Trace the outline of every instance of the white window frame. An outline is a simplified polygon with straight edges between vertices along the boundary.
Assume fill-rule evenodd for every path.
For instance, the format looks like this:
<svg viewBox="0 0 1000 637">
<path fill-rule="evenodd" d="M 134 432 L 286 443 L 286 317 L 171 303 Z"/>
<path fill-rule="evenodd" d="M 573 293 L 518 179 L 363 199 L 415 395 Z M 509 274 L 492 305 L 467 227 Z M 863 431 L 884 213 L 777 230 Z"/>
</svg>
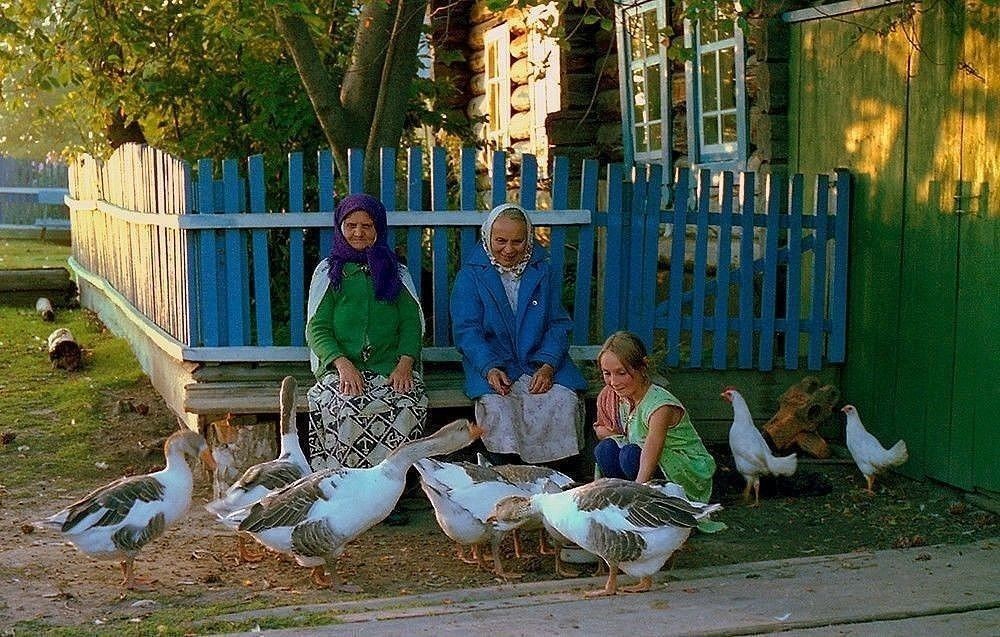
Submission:
<svg viewBox="0 0 1000 637">
<path fill-rule="evenodd" d="M 649 0 L 641 3 L 626 6 L 618 5 L 616 9 L 618 47 L 622 61 L 619 67 L 621 78 L 621 108 L 625 137 L 623 146 L 626 164 L 643 163 L 660 163 L 664 168 L 665 183 L 670 183 L 672 179 L 671 151 L 672 147 L 672 131 L 671 127 L 669 65 L 662 42 L 656 55 L 642 58 L 640 63 L 633 59 L 631 39 L 628 34 L 628 17 L 651 10 L 656 12 L 657 30 L 662 29 L 666 23 L 666 3 L 662 0 Z M 659 64 L 660 92 L 660 112 L 656 118 L 647 112 L 643 124 L 647 127 L 656 122 L 660 124 L 660 147 L 658 151 L 639 150 L 634 109 L 636 98 L 632 77 L 634 70 L 643 68 L 649 63 Z"/>
<path fill-rule="evenodd" d="M 745 38 L 738 25 L 734 23 L 732 38 L 702 44 L 700 26 L 685 19 L 685 45 L 694 51 L 693 59 L 688 61 L 685 66 L 688 113 L 689 155 L 692 166 L 708 165 L 723 170 L 740 170 L 745 168 L 748 151 L 748 125 L 746 91 L 746 63 Z M 727 48 L 733 48 L 734 72 L 734 108 L 707 110 L 702 102 L 701 65 L 704 54 L 716 53 Z M 712 144 L 706 143 L 703 128 L 706 112 L 711 116 L 720 117 L 725 114 L 736 115 L 736 140 Z M 720 75 L 715 75 L 715 90 L 717 97 L 721 90 Z"/>
<path fill-rule="evenodd" d="M 510 146 L 509 125 L 511 114 L 510 99 L 511 95 L 510 72 L 510 29 L 506 22 L 488 30 L 484 35 L 484 51 L 486 67 L 484 69 L 484 87 L 486 91 L 483 103 L 483 113 L 487 118 L 485 125 L 485 136 L 488 143 L 498 149 L 505 149 Z M 495 69 L 491 67 L 491 55 L 495 51 Z"/>
<path fill-rule="evenodd" d="M 530 7 L 526 21 L 528 28 L 528 56 L 533 68 L 528 80 L 529 93 L 531 102 L 532 126 L 530 142 L 532 150 L 538 160 L 539 176 L 548 177 L 549 143 L 545 122 L 548 114 L 561 110 L 561 51 L 558 41 L 549 35 L 549 30 L 545 28 L 545 24 L 555 26 L 559 21 L 558 6 L 552 3 Z"/>
</svg>

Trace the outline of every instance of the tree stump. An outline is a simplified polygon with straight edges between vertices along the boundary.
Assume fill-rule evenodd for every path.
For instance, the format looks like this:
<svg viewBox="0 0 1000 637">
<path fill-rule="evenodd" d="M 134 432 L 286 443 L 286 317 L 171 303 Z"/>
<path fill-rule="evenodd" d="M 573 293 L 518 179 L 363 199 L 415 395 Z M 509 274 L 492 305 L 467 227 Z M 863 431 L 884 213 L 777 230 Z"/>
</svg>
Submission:
<svg viewBox="0 0 1000 637">
<path fill-rule="evenodd" d="M 218 498 L 225 494 L 226 490 L 241 477 L 245 470 L 256 464 L 276 458 L 279 450 L 277 424 L 272 421 L 260 420 L 254 415 L 239 415 L 229 414 L 224 418 L 210 423 L 206 433 L 217 467 L 213 477 L 213 497 Z"/>
<path fill-rule="evenodd" d="M 59 328 L 50 334 L 47 340 L 48 346 L 48 355 L 53 367 L 57 369 L 64 369 L 68 371 L 75 371 L 80 369 L 82 365 L 82 350 L 75 340 L 71 332 L 65 328 Z"/>
<path fill-rule="evenodd" d="M 817 431 L 818 427 L 829 418 L 834 406 L 839 399 L 839 390 L 831 385 L 820 386 L 819 380 L 811 376 L 807 376 L 784 392 L 780 398 L 778 411 L 764 427 L 764 434 L 773 448 L 780 453 L 799 449 L 816 458 L 826 458 L 830 456 L 828 444 Z"/>
</svg>

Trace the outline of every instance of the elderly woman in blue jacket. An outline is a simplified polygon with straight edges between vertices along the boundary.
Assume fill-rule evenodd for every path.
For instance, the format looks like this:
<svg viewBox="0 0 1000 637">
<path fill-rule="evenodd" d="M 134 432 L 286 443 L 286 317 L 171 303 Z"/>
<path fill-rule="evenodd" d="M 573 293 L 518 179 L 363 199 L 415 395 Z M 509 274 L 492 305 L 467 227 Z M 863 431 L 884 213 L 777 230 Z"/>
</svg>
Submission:
<svg viewBox="0 0 1000 637">
<path fill-rule="evenodd" d="M 455 345 L 462 356 L 467 395 L 475 401 L 476 421 L 486 430 L 482 441 L 494 457 L 517 453 L 524 462 L 539 463 L 559 460 L 577 454 L 581 448 L 583 411 L 577 392 L 588 387 L 585 380 L 568 355 L 571 322 L 560 300 L 561 287 L 557 272 L 553 271 L 543 249 L 533 243 L 532 223 L 523 209 L 511 203 L 494 207 L 481 227 L 482 246 L 466 255 L 452 290 L 451 307 Z"/>
</svg>

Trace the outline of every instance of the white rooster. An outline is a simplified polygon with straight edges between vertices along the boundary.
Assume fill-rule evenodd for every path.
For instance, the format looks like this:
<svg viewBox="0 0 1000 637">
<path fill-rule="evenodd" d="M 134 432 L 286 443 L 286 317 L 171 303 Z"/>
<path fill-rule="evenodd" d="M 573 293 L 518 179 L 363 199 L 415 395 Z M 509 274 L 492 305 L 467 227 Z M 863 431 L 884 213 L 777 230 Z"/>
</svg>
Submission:
<svg viewBox="0 0 1000 637">
<path fill-rule="evenodd" d="M 885 449 L 877 439 L 865 429 L 855 406 L 848 404 L 841 409 L 846 415 L 846 440 L 847 446 L 856 464 L 866 479 L 868 493 L 874 494 L 873 488 L 875 476 L 878 472 L 886 468 L 903 464 L 908 458 L 908 454 L 905 441 L 901 439 L 889 449 Z"/>
<path fill-rule="evenodd" d="M 759 430 L 754 425 L 748 406 L 739 392 L 733 388 L 727 388 L 720 396 L 732 404 L 734 412 L 734 419 L 729 432 L 729 443 L 737 469 L 747 482 L 743 494 L 744 500 L 748 502 L 751 486 L 754 491 L 754 506 L 759 506 L 760 475 L 791 475 L 796 471 L 797 463 L 796 454 L 780 457 L 774 456 Z"/>
</svg>

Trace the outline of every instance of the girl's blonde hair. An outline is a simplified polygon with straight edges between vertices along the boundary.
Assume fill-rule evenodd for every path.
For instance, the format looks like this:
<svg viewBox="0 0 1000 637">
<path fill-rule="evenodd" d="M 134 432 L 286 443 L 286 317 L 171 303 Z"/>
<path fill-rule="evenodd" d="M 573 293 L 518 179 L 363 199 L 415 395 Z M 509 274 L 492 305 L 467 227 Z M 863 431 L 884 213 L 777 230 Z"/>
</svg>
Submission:
<svg viewBox="0 0 1000 637">
<path fill-rule="evenodd" d="M 612 334 L 604 343 L 597 358 L 599 367 L 601 359 L 606 352 L 614 354 L 621 362 L 629 373 L 640 377 L 645 381 L 650 381 L 649 368 L 649 363 L 646 346 L 638 336 L 628 331 L 619 331 Z"/>
</svg>

